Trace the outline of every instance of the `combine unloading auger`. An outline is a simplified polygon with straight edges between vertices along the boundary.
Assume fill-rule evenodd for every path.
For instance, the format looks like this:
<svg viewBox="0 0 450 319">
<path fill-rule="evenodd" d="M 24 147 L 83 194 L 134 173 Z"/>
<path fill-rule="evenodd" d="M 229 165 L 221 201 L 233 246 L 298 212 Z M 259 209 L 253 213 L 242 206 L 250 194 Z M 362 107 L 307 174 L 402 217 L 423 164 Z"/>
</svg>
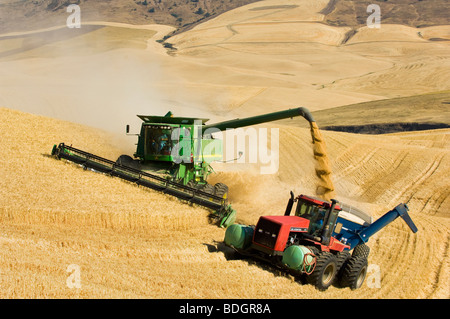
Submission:
<svg viewBox="0 0 450 319">
<path fill-rule="evenodd" d="M 227 227 L 234 223 L 236 213 L 228 202 L 228 187 L 222 183 L 218 183 L 213 186 L 207 183 L 207 178 L 212 170 L 210 163 L 223 157 L 221 141 L 216 139 L 211 136 L 214 132 L 260 124 L 273 121 L 301 116 L 305 118 L 310 124 L 313 133 L 314 119 L 306 108 L 300 107 L 241 119 L 237 119 L 206 125 L 207 119 L 179 117 L 173 117 L 170 111 L 164 116 L 153 116 L 137 115 L 143 121 L 140 132 L 134 159 L 127 155 L 120 156 L 115 162 L 61 143 L 53 146 L 52 155 L 59 159 L 64 159 L 81 165 L 85 168 L 120 178 L 176 197 L 210 209 L 215 212 L 210 215 L 220 227 Z M 206 149 L 214 149 L 214 153 L 207 153 Z M 211 148 L 211 143 L 218 143 L 214 148 Z"/>
</svg>

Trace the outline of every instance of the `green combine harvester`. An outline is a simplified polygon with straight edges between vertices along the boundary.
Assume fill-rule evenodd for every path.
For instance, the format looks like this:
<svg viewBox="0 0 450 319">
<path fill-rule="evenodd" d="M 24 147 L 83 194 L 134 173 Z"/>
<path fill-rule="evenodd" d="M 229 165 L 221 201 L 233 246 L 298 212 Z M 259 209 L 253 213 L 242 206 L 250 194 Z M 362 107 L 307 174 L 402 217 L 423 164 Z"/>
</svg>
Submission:
<svg viewBox="0 0 450 319">
<path fill-rule="evenodd" d="M 52 155 L 59 159 L 65 159 L 83 166 L 84 168 L 118 177 L 145 187 L 160 191 L 195 204 L 203 206 L 213 210 L 211 217 L 220 227 L 227 227 L 234 223 L 236 213 L 228 202 L 228 186 L 222 183 L 218 183 L 214 185 L 208 184 L 207 179 L 213 170 L 210 164 L 215 161 L 221 161 L 223 157 L 223 147 L 221 139 L 213 139 L 213 133 L 229 129 L 234 129 L 293 117 L 302 116 L 311 123 L 315 121 L 307 109 L 302 107 L 251 117 L 221 122 L 214 124 L 206 125 L 208 119 L 180 117 L 173 117 L 170 111 L 164 116 L 150 116 L 138 115 L 142 123 L 134 158 L 128 155 L 121 155 L 115 162 L 61 143 L 53 146 Z M 127 125 L 127 135 L 130 127 Z"/>
</svg>

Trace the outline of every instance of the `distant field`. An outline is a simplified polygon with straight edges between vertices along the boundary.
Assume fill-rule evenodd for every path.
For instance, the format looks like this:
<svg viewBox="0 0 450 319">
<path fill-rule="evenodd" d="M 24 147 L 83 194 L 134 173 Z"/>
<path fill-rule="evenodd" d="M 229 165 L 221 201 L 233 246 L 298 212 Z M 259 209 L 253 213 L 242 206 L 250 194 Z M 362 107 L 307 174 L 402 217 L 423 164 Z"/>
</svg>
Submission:
<svg viewBox="0 0 450 319">
<path fill-rule="evenodd" d="M 331 25 L 346 26 L 360 26 L 366 24 L 366 20 L 368 16 L 366 9 L 371 4 L 376 4 L 381 7 L 382 23 L 391 24 L 398 24 L 407 25 L 413 27 L 423 27 L 427 26 L 448 24 L 449 19 L 450 5 L 448 1 L 444 0 L 422 1 L 399 0 L 391 1 L 353 0 L 330 0 L 327 6 L 321 11 L 325 16 L 325 22 Z"/>
<path fill-rule="evenodd" d="M 445 128 L 450 126 L 450 91 L 433 93 L 401 98 L 388 99 L 361 103 L 338 107 L 320 111 L 312 112 L 315 119 L 323 129 L 337 130 L 342 131 L 371 133 L 389 133 L 399 131 L 406 131 L 422 129 Z"/>
<path fill-rule="evenodd" d="M 80 6 L 83 21 L 102 21 L 126 23 L 139 25 L 148 24 L 160 24 L 173 26 L 180 30 L 184 30 L 227 11 L 260 0 L 240 0 L 226 1 L 204 0 L 192 1 L 174 0 L 168 1 L 148 0 L 144 1 L 128 0 L 90 1 L 84 0 L 76 1 L 54 0 L 28 1 L 12 1 L 3 1 L 0 5 L 0 34 L 13 31 L 22 31 L 45 28 L 65 24 L 69 15 L 66 11 L 68 5 L 74 3 Z"/>
</svg>

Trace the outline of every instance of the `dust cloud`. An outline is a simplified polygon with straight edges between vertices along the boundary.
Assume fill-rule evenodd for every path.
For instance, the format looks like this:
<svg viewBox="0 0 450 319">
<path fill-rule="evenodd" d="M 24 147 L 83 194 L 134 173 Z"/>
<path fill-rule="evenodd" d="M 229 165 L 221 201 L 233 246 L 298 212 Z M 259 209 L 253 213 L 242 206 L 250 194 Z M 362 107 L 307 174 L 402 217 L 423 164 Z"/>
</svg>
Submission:
<svg viewBox="0 0 450 319">
<path fill-rule="evenodd" d="M 41 115 L 94 127 L 111 133 L 125 153 L 134 152 L 136 136 L 125 136 L 125 128 L 128 123 L 131 127 L 131 133 L 139 133 L 141 122 L 136 115 L 164 115 L 171 110 L 175 116 L 207 116 L 208 111 L 205 105 L 189 92 L 184 79 L 171 70 L 172 58 L 145 49 L 155 32 L 151 30 L 138 33 L 130 28 L 83 25 L 82 29 L 51 29 L 31 34 L 20 34 L 9 37 L 0 37 L 0 41 L 3 51 L 0 55 L 4 60 L 0 61 L 0 104 L 10 108 L 33 114 Z M 75 135 L 71 141 L 54 141 L 77 144 L 77 139 Z"/>
</svg>

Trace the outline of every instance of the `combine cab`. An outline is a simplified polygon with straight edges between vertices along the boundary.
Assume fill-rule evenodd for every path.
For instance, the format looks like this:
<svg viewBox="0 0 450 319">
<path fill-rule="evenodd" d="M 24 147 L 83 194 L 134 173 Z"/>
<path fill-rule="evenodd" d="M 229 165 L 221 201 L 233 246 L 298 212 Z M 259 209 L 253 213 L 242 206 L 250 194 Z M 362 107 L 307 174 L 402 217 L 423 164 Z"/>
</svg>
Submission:
<svg viewBox="0 0 450 319">
<path fill-rule="evenodd" d="M 347 205 L 341 205 L 336 201 L 327 202 L 309 196 L 301 195 L 295 198 L 292 192 L 284 216 L 261 216 L 256 226 L 247 226 L 236 224 L 229 226 L 225 234 L 224 243 L 240 254 L 249 256 L 264 260 L 297 276 L 303 277 L 308 283 L 313 284 L 318 290 L 325 290 L 331 285 L 335 283 L 339 286 L 354 289 L 361 287 L 366 275 L 370 250 L 366 243 L 370 237 L 398 217 L 402 217 L 414 233 L 418 230 L 407 213 L 408 209 L 404 203 L 399 205 L 374 222 L 368 214 Z M 291 217 L 294 202 L 298 202 L 294 213 Z"/>
<path fill-rule="evenodd" d="M 145 171 L 158 174 L 169 180 L 185 185 L 198 188 L 210 193 L 214 193 L 222 187 L 221 185 L 209 186 L 206 181 L 212 170 L 209 164 L 222 159 L 222 145 L 221 141 L 203 133 L 203 128 L 208 119 L 175 117 L 170 112 L 163 117 L 137 115 L 143 121 L 138 139 L 137 148 L 133 158 L 127 155 L 120 156 L 117 163 Z M 227 188 L 221 195 L 226 195 Z M 129 126 L 127 126 L 127 134 L 129 131 Z"/>
</svg>

